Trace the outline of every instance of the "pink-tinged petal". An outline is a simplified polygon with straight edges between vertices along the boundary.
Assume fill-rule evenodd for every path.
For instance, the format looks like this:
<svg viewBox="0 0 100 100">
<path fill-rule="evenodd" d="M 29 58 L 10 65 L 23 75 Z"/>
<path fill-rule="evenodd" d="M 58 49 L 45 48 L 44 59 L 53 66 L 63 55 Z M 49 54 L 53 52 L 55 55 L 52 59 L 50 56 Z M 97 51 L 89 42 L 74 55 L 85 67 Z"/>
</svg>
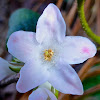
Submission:
<svg viewBox="0 0 100 100">
<path fill-rule="evenodd" d="M 32 58 L 35 54 L 34 52 L 36 51 L 36 47 L 37 43 L 35 37 L 35 33 L 31 32 L 19 31 L 15 32 L 10 36 L 10 37 L 7 44 L 8 49 L 9 53 L 10 53 L 15 57 L 24 62 L 25 62 Z"/>
<path fill-rule="evenodd" d="M 57 90 L 63 93 L 67 94 L 82 95 L 83 93 L 83 87 L 81 82 L 77 74 L 73 68 L 69 65 L 65 63 L 62 61 L 63 62 L 60 61 L 55 67 L 55 68 L 50 70 L 50 76 L 51 74 L 49 81 Z"/>
<path fill-rule="evenodd" d="M 64 20 L 61 14 L 59 8 L 58 10 L 57 6 L 51 3 L 51 4 L 48 5 L 43 12 L 43 13 L 40 17 L 37 24 L 36 34 L 36 38 L 39 43 L 45 42 L 50 40 L 51 39 L 55 39 L 59 42 L 63 42 L 62 41 L 65 37 L 66 25 Z"/>
<path fill-rule="evenodd" d="M 49 75 L 46 69 L 46 68 L 41 65 L 40 64 L 37 60 L 33 60 L 33 59 L 29 61 L 24 65 L 24 68 L 23 66 L 20 72 L 20 77 L 18 81 L 16 86 L 17 90 L 21 93 L 24 93 L 42 84 L 48 80 Z"/>
<path fill-rule="evenodd" d="M 9 75 L 16 74 L 8 68 L 10 67 L 8 66 L 11 66 L 8 62 L 0 57 L 0 81 Z"/>
<path fill-rule="evenodd" d="M 41 88 L 38 88 L 38 89 L 32 92 L 29 97 L 29 100 L 47 100 L 48 96 L 46 92 Z"/>
<path fill-rule="evenodd" d="M 32 92 L 32 94 L 30 94 L 29 99 L 30 100 L 48 100 L 48 98 L 51 100 L 57 100 L 57 99 L 53 93 L 47 89 L 45 88 L 38 88 L 38 89 Z"/>
<path fill-rule="evenodd" d="M 78 64 L 83 62 L 89 58 L 93 57 L 96 53 L 97 49 L 96 51 L 96 47 L 88 38 L 79 36 L 67 36 L 65 39 L 64 43 L 62 49 L 63 47 L 62 51 L 62 55 L 64 60 L 66 60 L 67 63 L 72 64 Z"/>
</svg>

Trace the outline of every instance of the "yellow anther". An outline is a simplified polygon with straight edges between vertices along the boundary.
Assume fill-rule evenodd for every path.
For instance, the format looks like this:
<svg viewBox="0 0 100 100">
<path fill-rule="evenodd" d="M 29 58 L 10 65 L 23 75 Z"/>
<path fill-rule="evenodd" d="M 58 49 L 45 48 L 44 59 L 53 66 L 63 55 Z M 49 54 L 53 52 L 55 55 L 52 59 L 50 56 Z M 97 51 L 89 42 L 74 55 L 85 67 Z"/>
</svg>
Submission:
<svg viewBox="0 0 100 100">
<path fill-rule="evenodd" d="M 46 50 L 44 52 L 44 59 L 48 61 L 51 61 L 52 57 L 54 54 L 54 52 L 50 49 Z"/>
</svg>

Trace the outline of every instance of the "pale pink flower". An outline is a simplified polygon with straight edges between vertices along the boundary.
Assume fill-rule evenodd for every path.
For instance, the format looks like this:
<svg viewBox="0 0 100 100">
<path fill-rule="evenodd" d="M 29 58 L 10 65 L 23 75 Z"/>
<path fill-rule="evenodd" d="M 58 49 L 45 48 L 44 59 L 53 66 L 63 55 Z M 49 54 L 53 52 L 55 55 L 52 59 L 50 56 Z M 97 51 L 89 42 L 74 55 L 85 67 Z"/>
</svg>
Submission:
<svg viewBox="0 0 100 100">
<path fill-rule="evenodd" d="M 96 52 L 96 48 L 94 44 L 87 38 L 79 36 L 65 36 L 66 30 L 66 25 L 64 20 L 58 8 L 53 4 L 49 4 L 45 9 L 43 13 L 40 17 L 37 23 L 36 34 L 34 32 L 18 31 L 12 34 L 9 39 L 7 44 L 8 48 L 8 51 L 14 56 L 20 60 L 25 63 L 20 72 L 20 77 L 17 83 L 16 87 L 19 92 L 24 93 L 42 84 L 47 81 L 51 83 L 53 87 L 57 89 L 59 91 L 66 94 L 75 94 L 79 95 L 83 94 L 83 87 L 81 82 L 77 74 L 74 69 L 69 65 L 72 64 L 78 64 L 83 62 L 89 58 L 93 57 L 94 56 Z"/>
</svg>

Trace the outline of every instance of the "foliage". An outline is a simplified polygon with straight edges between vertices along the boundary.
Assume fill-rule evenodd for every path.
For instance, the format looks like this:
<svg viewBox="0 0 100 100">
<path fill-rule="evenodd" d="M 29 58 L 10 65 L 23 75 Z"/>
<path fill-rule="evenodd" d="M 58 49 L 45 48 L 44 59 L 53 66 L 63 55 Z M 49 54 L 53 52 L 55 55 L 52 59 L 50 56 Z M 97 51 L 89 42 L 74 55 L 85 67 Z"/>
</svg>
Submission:
<svg viewBox="0 0 100 100">
<path fill-rule="evenodd" d="M 88 78 L 83 81 L 84 90 L 86 90 L 100 84 L 100 75 L 96 75 L 98 76 L 95 76 Z M 91 94 L 84 96 L 82 100 L 89 100 L 90 97 L 90 99 L 95 98 L 92 100 L 96 99 L 94 100 L 99 100 L 100 98 L 100 91 L 96 91 L 98 92 L 95 92 Z"/>
<path fill-rule="evenodd" d="M 35 32 L 36 28 L 36 26 L 38 19 L 40 15 L 38 13 L 34 12 L 31 10 L 23 8 L 16 10 L 11 16 L 9 20 L 9 27 L 7 39 L 13 32 L 21 30 L 27 31 L 31 31 Z"/>
</svg>

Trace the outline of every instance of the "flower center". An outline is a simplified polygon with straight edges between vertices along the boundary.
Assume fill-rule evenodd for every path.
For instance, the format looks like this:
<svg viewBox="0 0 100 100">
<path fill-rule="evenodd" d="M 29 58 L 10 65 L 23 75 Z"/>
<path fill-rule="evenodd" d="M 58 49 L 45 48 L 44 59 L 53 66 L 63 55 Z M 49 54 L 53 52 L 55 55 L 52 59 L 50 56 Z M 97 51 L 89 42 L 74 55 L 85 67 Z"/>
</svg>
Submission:
<svg viewBox="0 0 100 100">
<path fill-rule="evenodd" d="M 51 49 L 46 50 L 48 49 L 46 49 L 44 52 L 44 59 L 47 61 L 51 61 L 52 57 L 53 57 L 54 53 Z"/>
</svg>

